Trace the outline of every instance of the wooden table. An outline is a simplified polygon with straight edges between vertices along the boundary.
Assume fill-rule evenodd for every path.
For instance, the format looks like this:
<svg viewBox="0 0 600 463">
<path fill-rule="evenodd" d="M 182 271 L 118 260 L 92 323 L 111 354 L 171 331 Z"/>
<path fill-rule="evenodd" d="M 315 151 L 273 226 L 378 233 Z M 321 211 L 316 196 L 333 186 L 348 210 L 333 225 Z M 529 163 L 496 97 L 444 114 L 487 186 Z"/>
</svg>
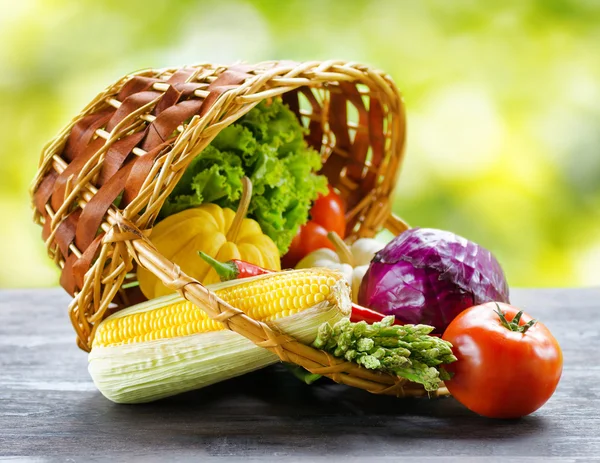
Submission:
<svg viewBox="0 0 600 463">
<path fill-rule="evenodd" d="M 376 456 L 392 462 L 403 456 L 414 462 L 441 461 L 464 461 L 470 457 L 485 457 L 489 461 L 517 460 L 586 461 L 600 456 L 600 331 L 600 289 L 514 290 L 512 301 L 544 321 L 564 348 L 565 369 L 556 394 L 541 410 L 526 418 L 514 421 L 496 421 L 475 416 L 451 398 L 403 400 L 375 395 L 330 383 L 319 386 L 305 386 L 277 366 L 201 390 L 151 404 L 131 406 L 113 404 L 99 394 L 87 374 L 85 354 L 76 348 L 66 310 L 68 298 L 60 289 L 41 290 L 0 290 L 0 457 L 12 457 L 10 461 L 40 457 L 62 461 L 110 460 L 123 461 L 170 461 L 226 459 L 245 461 L 273 461 L 286 457 L 306 461 L 324 461 L 340 459 L 350 462 Z"/>
</svg>

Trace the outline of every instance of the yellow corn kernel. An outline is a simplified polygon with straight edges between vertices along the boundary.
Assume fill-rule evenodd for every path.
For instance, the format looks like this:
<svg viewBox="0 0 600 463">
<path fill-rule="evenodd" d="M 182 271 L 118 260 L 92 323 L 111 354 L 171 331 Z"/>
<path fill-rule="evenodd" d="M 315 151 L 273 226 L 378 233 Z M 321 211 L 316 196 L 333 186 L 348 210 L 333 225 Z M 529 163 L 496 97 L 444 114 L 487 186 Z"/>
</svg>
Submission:
<svg viewBox="0 0 600 463">
<path fill-rule="evenodd" d="M 226 283 L 213 291 L 226 302 L 243 311 L 249 316 L 260 321 L 271 321 L 300 312 L 326 300 L 332 295 L 332 287 L 341 279 L 341 275 L 324 269 L 307 269 L 272 274 L 261 277 Z M 104 346 L 135 343 L 222 330 L 226 327 L 221 323 L 210 319 L 206 313 L 187 300 L 182 298 L 174 301 L 170 299 L 169 305 L 142 312 L 138 311 L 133 313 L 107 319 L 99 326 L 95 335 L 93 346 Z"/>
</svg>

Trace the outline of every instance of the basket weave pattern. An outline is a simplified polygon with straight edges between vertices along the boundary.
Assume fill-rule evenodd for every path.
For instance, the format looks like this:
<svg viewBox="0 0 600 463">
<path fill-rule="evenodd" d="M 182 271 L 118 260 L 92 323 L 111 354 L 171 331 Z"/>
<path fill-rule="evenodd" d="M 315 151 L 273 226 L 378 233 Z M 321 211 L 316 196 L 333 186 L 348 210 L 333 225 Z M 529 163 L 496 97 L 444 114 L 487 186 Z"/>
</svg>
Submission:
<svg viewBox="0 0 600 463">
<path fill-rule="evenodd" d="M 298 342 L 249 317 L 225 303 L 159 253 L 147 239 L 160 208 L 192 160 L 224 129 L 264 99 L 281 96 L 309 131 L 306 141 L 323 155 L 323 174 L 340 190 L 347 204 L 348 235 L 352 238 L 372 236 L 384 226 L 397 235 L 407 226 L 391 214 L 390 197 L 402 159 L 405 129 L 403 105 L 396 87 L 386 74 L 355 63 L 329 62 L 266 62 L 255 65 L 220 66 L 205 64 L 176 69 L 148 70 L 125 76 L 96 97 L 65 129 L 44 148 L 32 190 L 35 221 L 43 226 L 42 235 L 51 258 L 62 268 L 60 283 L 73 297 L 69 310 L 79 346 L 89 352 L 97 324 L 113 312 L 144 299 L 138 288 L 123 289 L 123 285 L 135 280 L 136 264 L 151 270 L 161 281 L 232 330 L 277 354 L 282 360 L 292 362 L 337 381 L 378 393 L 400 395 L 423 395 L 422 387 L 393 376 L 372 372 Z"/>
</svg>

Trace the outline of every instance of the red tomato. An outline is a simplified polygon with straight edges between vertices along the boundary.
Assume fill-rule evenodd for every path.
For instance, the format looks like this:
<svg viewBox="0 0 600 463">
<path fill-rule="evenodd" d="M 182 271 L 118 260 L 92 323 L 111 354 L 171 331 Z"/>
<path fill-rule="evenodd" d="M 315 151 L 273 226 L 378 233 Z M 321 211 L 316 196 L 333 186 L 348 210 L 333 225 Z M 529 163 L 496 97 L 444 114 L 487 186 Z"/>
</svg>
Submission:
<svg viewBox="0 0 600 463">
<path fill-rule="evenodd" d="M 328 186 L 329 192 L 327 195 L 318 197 L 310 211 L 312 221 L 322 226 L 327 230 L 336 232 L 342 239 L 345 237 L 345 229 L 346 225 L 345 216 L 344 205 L 340 196 L 335 192 L 331 186 Z"/>
<path fill-rule="evenodd" d="M 282 264 L 283 268 L 292 268 L 306 255 L 315 250 L 322 248 L 329 248 L 335 251 L 335 247 L 327 237 L 328 230 L 312 221 L 310 221 L 300 228 L 293 240 L 287 253 L 282 259 Z"/>
<path fill-rule="evenodd" d="M 298 232 L 292 241 L 288 251 L 282 259 L 282 264 L 284 268 L 292 268 L 306 255 L 320 248 L 329 248 L 335 251 L 335 248 L 327 237 L 328 231 L 334 231 L 343 239 L 345 235 L 345 215 L 343 202 L 340 196 L 335 192 L 331 186 L 328 186 L 329 192 L 326 196 L 321 195 L 315 201 L 310 211 L 311 220 L 306 224 L 300 228 Z"/>
<path fill-rule="evenodd" d="M 488 303 L 467 309 L 457 316 L 446 329 L 443 338 L 453 344 L 457 361 L 448 365 L 446 369 L 453 374 L 452 379 L 444 383 L 455 398 L 469 409 L 483 416 L 494 418 L 516 418 L 530 414 L 542 406 L 554 393 L 562 373 L 563 358 L 559 344 L 546 327 L 512 306 L 501 303 Z M 504 314 L 505 321 L 499 316 L 498 309 Z"/>
</svg>

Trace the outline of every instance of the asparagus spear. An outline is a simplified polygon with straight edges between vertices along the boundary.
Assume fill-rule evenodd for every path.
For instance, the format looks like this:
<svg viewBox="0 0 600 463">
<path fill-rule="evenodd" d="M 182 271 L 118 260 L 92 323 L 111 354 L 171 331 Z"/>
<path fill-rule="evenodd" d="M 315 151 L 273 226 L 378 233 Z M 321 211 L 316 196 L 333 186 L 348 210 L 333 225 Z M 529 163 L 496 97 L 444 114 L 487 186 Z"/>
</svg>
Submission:
<svg viewBox="0 0 600 463">
<path fill-rule="evenodd" d="M 328 323 L 321 324 L 313 346 L 326 351 L 337 357 L 352 361 L 369 369 L 378 370 L 400 376 L 421 384 L 429 391 L 437 390 L 440 380 L 448 379 L 448 373 L 440 366 L 457 360 L 452 351 L 452 346 L 449 342 L 430 335 L 434 328 L 427 325 L 410 325 L 394 326 L 394 316 L 388 316 L 381 321 L 370 325 L 365 322 L 352 323 L 347 319 L 343 319 L 332 326 Z"/>
</svg>

